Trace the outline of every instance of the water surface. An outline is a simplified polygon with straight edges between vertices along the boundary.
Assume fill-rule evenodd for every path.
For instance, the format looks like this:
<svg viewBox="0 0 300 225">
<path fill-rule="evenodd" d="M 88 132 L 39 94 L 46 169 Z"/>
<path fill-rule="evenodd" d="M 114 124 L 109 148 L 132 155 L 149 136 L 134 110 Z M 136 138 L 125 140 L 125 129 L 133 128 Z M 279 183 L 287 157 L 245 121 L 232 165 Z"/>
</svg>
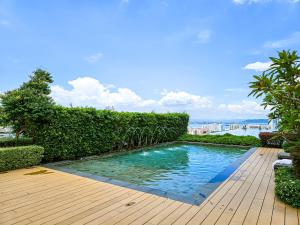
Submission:
<svg viewBox="0 0 300 225">
<path fill-rule="evenodd" d="M 77 171 L 93 174 L 136 185 L 155 189 L 173 194 L 178 195 L 192 202 L 194 200 L 198 199 L 200 194 L 204 193 L 208 183 L 218 174 L 243 154 L 247 150 L 229 147 L 210 146 L 187 144 L 172 144 L 148 149 L 140 151 L 130 152 L 104 157 L 99 157 L 95 159 L 76 161 L 63 165 L 63 167 Z"/>
</svg>

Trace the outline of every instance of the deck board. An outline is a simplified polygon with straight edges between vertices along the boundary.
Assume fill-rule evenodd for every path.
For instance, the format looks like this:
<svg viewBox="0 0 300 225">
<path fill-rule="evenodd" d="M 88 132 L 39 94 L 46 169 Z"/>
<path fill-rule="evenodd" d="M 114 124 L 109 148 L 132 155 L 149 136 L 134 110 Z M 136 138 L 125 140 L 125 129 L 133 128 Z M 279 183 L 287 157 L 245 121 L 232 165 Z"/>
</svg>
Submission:
<svg viewBox="0 0 300 225">
<path fill-rule="evenodd" d="M 25 169 L 16 170 L 0 174 L 0 224 L 58 224 L 63 225 L 78 224 L 144 224 L 148 225 L 163 224 L 171 224 L 180 225 L 184 224 L 197 225 L 201 224 L 206 225 L 215 224 L 224 225 L 228 224 L 235 225 L 300 225 L 300 209 L 296 209 L 286 205 L 276 198 L 274 191 L 274 173 L 271 165 L 280 150 L 268 148 L 259 148 L 199 206 L 192 205 L 115 185 L 46 168 L 41 166 Z M 28 175 L 30 173 L 40 171 L 44 169 L 44 173 Z"/>
</svg>

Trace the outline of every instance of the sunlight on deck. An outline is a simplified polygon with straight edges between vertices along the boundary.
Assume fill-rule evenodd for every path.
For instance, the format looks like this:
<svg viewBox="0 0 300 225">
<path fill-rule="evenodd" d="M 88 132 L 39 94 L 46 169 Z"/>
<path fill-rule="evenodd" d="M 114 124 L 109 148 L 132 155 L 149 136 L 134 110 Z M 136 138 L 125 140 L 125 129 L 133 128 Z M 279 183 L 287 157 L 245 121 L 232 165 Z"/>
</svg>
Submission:
<svg viewBox="0 0 300 225">
<path fill-rule="evenodd" d="M 251 224 L 266 225 L 270 224 L 295 225 L 300 225 L 300 210 L 287 206 L 276 198 L 274 194 L 274 174 L 271 166 L 276 157 L 279 149 L 258 148 L 256 152 L 249 157 L 228 179 L 199 206 L 191 205 L 142 192 L 70 174 L 41 167 L 17 170 L 0 174 L 0 224 L 123 224 L 175 224 L 179 225 L 188 224 L 217 224 L 221 225 L 232 224 Z"/>
</svg>

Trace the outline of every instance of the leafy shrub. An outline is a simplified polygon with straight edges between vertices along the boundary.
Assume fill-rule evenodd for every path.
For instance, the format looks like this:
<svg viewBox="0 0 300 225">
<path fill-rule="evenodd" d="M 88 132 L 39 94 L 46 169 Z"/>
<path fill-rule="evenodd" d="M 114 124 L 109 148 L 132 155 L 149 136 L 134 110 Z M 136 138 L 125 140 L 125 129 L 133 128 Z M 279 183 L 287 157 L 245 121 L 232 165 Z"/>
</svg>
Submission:
<svg viewBox="0 0 300 225">
<path fill-rule="evenodd" d="M 22 146 L 14 147 L 0 148 L 0 171 L 3 171 L 15 169 L 22 168 L 39 164 L 41 161 L 43 156 L 44 150 L 42 147 L 33 145 L 28 145 L 30 146 Z"/>
<path fill-rule="evenodd" d="M 129 149 L 143 146 L 147 146 L 163 142 L 173 141 L 186 132 L 189 116 L 184 113 L 169 113 L 165 114 L 149 113 L 116 112 L 107 110 L 97 110 L 93 108 L 67 108 L 58 106 L 53 108 L 53 111 L 49 117 L 49 123 L 44 126 L 40 126 L 36 132 L 35 142 L 45 148 L 45 152 L 44 161 L 50 161 L 71 159 L 108 152 L 112 150 Z"/>
<path fill-rule="evenodd" d="M 283 138 L 278 136 L 278 134 L 273 132 L 260 132 L 259 135 L 260 140 L 263 147 L 268 147 L 281 148 L 283 143 Z"/>
<path fill-rule="evenodd" d="M 230 134 L 226 133 L 228 134 L 220 135 L 193 135 L 187 134 L 182 136 L 177 140 L 182 141 L 196 142 L 209 143 L 221 144 L 232 145 L 251 146 L 260 146 L 260 142 L 259 139 L 253 136 L 238 136 Z"/>
<path fill-rule="evenodd" d="M 0 147 L 9 147 L 22 146 L 31 145 L 33 143 L 31 138 L 17 138 L 19 139 L 15 138 L 0 138 Z"/>
<path fill-rule="evenodd" d="M 275 172 L 275 192 L 278 197 L 284 202 L 294 207 L 296 207 L 300 208 L 300 179 L 297 179 L 293 174 L 291 169 L 287 168 L 277 168 Z"/>
</svg>

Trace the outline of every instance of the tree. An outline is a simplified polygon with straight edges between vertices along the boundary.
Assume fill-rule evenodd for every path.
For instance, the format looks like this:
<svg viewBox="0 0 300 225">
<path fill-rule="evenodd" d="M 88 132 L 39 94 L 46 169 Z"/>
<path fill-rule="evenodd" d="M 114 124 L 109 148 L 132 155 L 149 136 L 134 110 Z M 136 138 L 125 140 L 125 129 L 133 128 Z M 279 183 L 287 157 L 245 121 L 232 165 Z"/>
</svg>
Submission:
<svg viewBox="0 0 300 225">
<path fill-rule="evenodd" d="M 279 119 L 279 130 L 288 143 L 293 159 L 294 170 L 297 177 L 300 177 L 300 57 L 298 56 L 296 51 L 282 51 L 278 53 L 278 58 L 270 57 L 272 63 L 269 69 L 265 71 L 260 75 L 254 75 L 255 81 L 250 83 L 251 93 L 248 95 L 252 95 L 257 98 L 262 97 L 263 99 L 262 104 L 265 108 L 270 107 L 269 119 Z"/>
<path fill-rule="evenodd" d="M 55 104 L 49 95 L 51 91 L 49 85 L 53 82 L 51 74 L 41 69 L 35 70 L 30 77 L 29 81 L 25 82 L 17 89 L 9 91 L 0 96 L 2 107 L 2 115 L 1 117 L 6 125 L 12 125 L 16 133 L 17 138 L 23 133 L 33 138 L 35 131 L 37 127 L 42 125 L 47 122 L 48 117 L 51 112 L 51 108 Z"/>
</svg>

